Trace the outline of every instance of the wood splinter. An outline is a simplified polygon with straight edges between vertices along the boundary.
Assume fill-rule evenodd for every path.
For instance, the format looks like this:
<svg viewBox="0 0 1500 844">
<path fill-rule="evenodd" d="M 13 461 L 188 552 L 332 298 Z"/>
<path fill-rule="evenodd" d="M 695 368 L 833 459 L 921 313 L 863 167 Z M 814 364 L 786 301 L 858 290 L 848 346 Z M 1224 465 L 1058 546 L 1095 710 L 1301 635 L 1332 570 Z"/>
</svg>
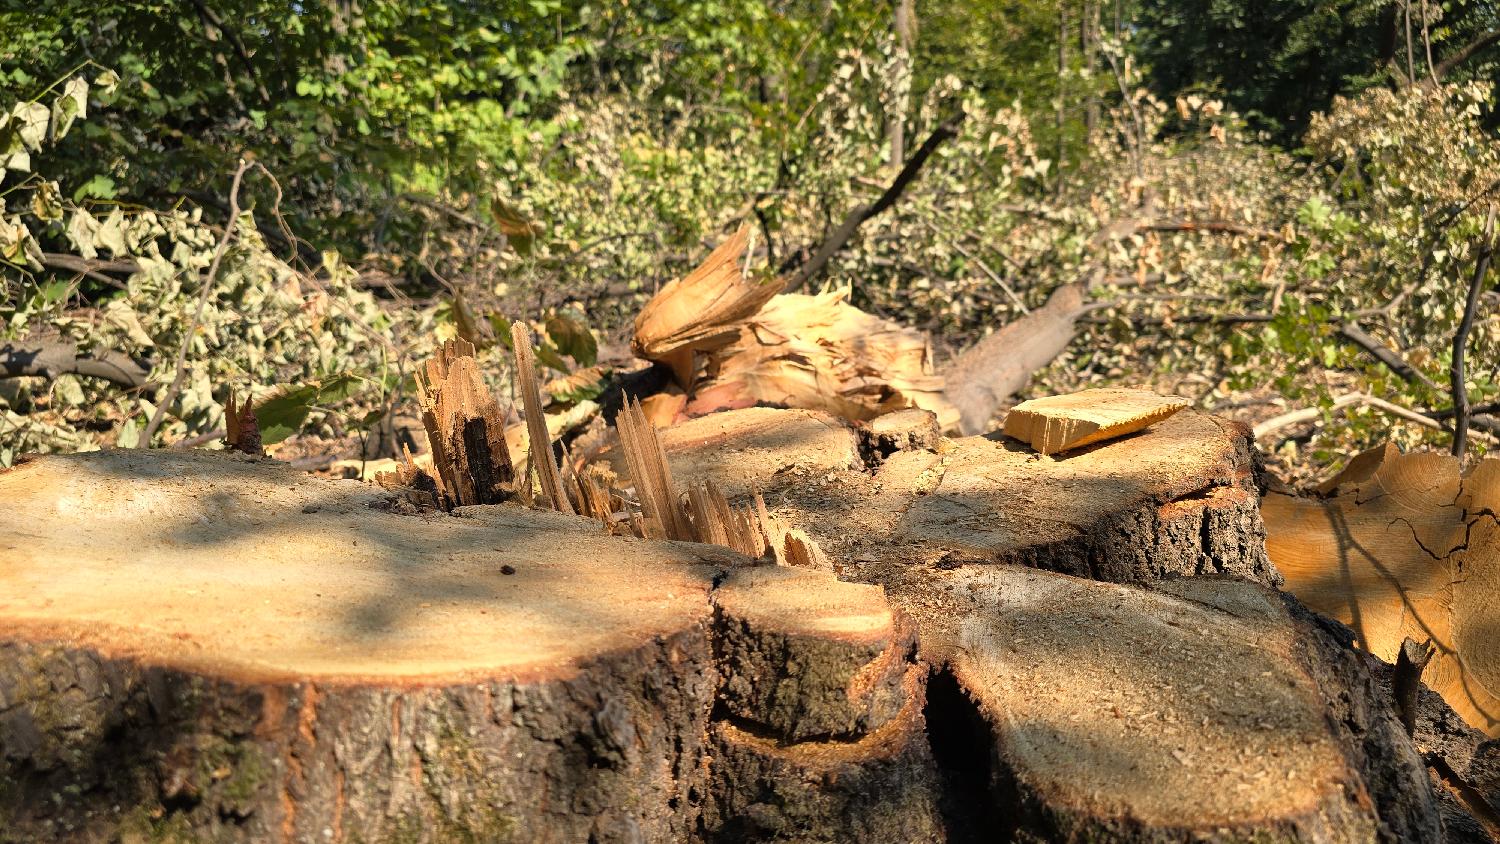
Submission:
<svg viewBox="0 0 1500 844">
<path fill-rule="evenodd" d="M 236 394 L 231 390 L 225 410 L 225 444 L 227 449 L 257 456 L 265 455 L 258 423 L 249 396 L 242 405 L 238 404 Z"/>
<path fill-rule="evenodd" d="M 563 487 L 560 469 L 551 448 L 551 439 L 546 425 L 536 373 L 534 348 L 529 328 L 518 320 L 512 326 L 512 337 L 517 369 L 517 385 L 522 394 L 528 437 L 528 473 L 535 471 L 544 502 L 552 509 L 569 514 L 575 513 Z"/>
<path fill-rule="evenodd" d="M 1415 734 L 1418 707 L 1417 698 L 1422 674 L 1437 650 L 1429 639 L 1420 644 L 1408 636 L 1403 642 L 1397 659 L 1393 682 L 1393 690 L 1399 716 L 1408 736 Z"/>
</svg>

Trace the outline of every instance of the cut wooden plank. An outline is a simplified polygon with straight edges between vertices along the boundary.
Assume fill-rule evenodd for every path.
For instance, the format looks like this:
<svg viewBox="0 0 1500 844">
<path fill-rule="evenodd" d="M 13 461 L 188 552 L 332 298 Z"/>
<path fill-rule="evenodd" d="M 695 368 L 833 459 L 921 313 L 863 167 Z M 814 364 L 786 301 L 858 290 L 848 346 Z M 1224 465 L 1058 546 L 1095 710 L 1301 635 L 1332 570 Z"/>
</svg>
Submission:
<svg viewBox="0 0 1500 844">
<path fill-rule="evenodd" d="M 736 555 L 704 546 L 620 541 L 583 519 L 503 507 L 477 508 L 487 519 L 399 515 L 381 510 L 386 494 L 355 483 L 318 480 L 280 465 L 221 453 L 127 450 L 33 458 L 0 477 L 0 709 L 0 840 L 72 841 L 167 838 L 246 841 L 331 840 L 583 840 L 631 829 L 653 841 L 685 838 L 694 822 L 670 805 L 689 805 L 706 784 L 696 773 L 713 699 L 710 589 Z"/>
<path fill-rule="evenodd" d="M 774 566 L 733 570 L 713 595 L 724 626 L 719 645 L 721 673 L 726 677 L 720 699 L 739 722 L 753 725 L 757 733 L 784 742 L 857 738 L 887 723 L 901 708 L 905 700 L 902 683 L 915 651 L 912 629 L 889 607 L 879 586 L 840 582 L 829 572 Z"/>
<path fill-rule="evenodd" d="M 1094 582 L 1010 566 L 985 566 L 930 573 L 892 597 L 913 608 L 928 654 L 942 653 L 994 732 L 995 751 L 991 798 L 1015 806 L 1013 840 L 1132 841 L 1251 840 L 1350 842 L 1442 840 L 1437 808 L 1421 766 L 1388 704 L 1373 697 L 1350 652 L 1340 669 L 1327 667 L 1338 649 L 1312 626 L 1294 620 L 1275 591 L 1255 584 L 1215 578 L 1188 578 L 1162 583 L 1165 592 Z M 1338 705 L 1359 711 L 1357 727 L 1328 714 Z"/>
<path fill-rule="evenodd" d="M 1351 626 L 1361 647 L 1389 662 L 1394 662 L 1404 638 L 1432 642 L 1438 651 L 1422 677 L 1470 724 L 1492 736 L 1500 736 L 1500 622 L 1500 532 L 1493 514 L 1500 511 L 1500 461 L 1487 459 L 1462 476 L 1456 458 L 1423 451 L 1404 455 L 1389 445 L 1357 456 L 1344 471 L 1321 487 L 1335 494 L 1325 499 L 1269 493 L 1262 502 L 1269 556 L 1287 579 L 1287 588 L 1308 606 Z"/>
<path fill-rule="evenodd" d="M 1030 444 L 1037 452 L 1049 455 L 1137 432 L 1176 413 L 1189 405 L 1185 398 L 1162 396 L 1147 390 L 1116 388 L 1102 388 L 1026 401 L 1011 409 L 1005 418 L 1004 431 L 1006 435 Z"/>
</svg>

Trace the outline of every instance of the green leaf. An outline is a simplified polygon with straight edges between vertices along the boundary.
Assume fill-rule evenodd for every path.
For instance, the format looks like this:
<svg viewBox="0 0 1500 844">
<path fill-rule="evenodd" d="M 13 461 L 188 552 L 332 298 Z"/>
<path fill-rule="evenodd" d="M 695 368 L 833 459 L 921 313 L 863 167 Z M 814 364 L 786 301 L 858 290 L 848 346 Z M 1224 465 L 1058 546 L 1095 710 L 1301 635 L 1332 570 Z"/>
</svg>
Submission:
<svg viewBox="0 0 1500 844">
<path fill-rule="evenodd" d="M 333 404 L 346 398 L 358 391 L 362 381 L 350 373 L 343 373 L 330 378 L 290 387 L 277 388 L 271 397 L 255 405 L 254 412 L 265 444 L 277 443 L 298 432 L 314 408 Z"/>
<path fill-rule="evenodd" d="M 129 252 L 125 239 L 125 222 L 123 213 L 121 209 L 115 208 L 98 227 L 94 235 L 94 244 L 98 247 L 103 247 L 109 250 L 113 256 L 117 257 L 125 255 Z"/>
<path fill-rule="evenodd" d="M 67 407 L 79 407 L 85 405 L 87 400 L 77 377 L 69 374 L 59 375 L 52 383 L 51 390 L 53 401 Z"/>
<path fill-rule="evenodd" d="M 547 392 L 556 401 L 562 404 L 571 405 L 596 399 L 603 391 L 607 378 L 602 368 L 590 367 L 552 381 L 546 385 Z"/>
<path fill-rule="evenodd" d="M 11 170 L 25 173 L 30 171 L 30 153 L 24 149 L 19 149 L 7 155 L 0 153 L 0 170 Z"/>
<path fill-rule="evenodd" d="M 50 222 L 62 220 L 64 210 L 59 197 L 59 189 L 57 183 L 53 181 L 43 181 L 32 194 L 31 201 L 32 213 L 39 219 Z"/>
<path fill-rule="evenodd" d="M 554 370 L 565 373 L 569 372 L 570 368 L 554 346 L 549 343 L 542 342 L 535 348 L 535 355 L 538 362 Z"/>
<path fill-rule="evenodd" d="M 96 233 L 99 227 L 97 219 L 91 214 L 81 209 L 77 209 L 73 212 L 66 229 L 66 233 L 73 246 L 84 259 L 92 259 L 97 257 L 97 251 L 94 245 Z"/>
<path fill-rule="evenodd" d="M 597 359 L 598 349 L 596 341 L 580 313 L 564 311 L 555 314 L 548 318 L 545 325 L 548 336 L 560 353 L 570 356 L 581 367 L 592 367 Z"/>
<path fill-rule="evenodd" d="M 101 96 L 106 97 L 112 96 L 115 92 L 119 84 L 120 79 L 117 73 L 112 70 L 104 70 L 95 80 L 94 85 L 99 88 Z"/>
<path fill-rule="evenodd" d="M 458 336 L 472 344 L 477 349 L 484 349 L 492 345 L 491 339 L 486 337 L 484 331 L 471 308 L 461 293 L 455 292 L 452 304 L 452 315 Z"/>
<path fill-rule="evenodd" d="M 88 198 L 94 198 L 106 200 L 112 200 L 116 198 L 116 182 L 110 177 L 103 174 L 96 174 L 74 191 L 73 200 L 78 202 Z"/>
</svg>

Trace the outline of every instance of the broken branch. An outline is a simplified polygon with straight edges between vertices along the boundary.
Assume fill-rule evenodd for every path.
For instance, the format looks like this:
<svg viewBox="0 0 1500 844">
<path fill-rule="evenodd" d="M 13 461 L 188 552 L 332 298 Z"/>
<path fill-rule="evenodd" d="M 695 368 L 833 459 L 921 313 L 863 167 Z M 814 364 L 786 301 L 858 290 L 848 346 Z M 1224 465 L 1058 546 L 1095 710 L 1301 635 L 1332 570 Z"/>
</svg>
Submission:
<svg viewBox="0 0 1500 844">
<path fill-rule="evenodd" d="M 967 115 L 961 109 L 940 123 L 905 164 L 893 181 L 875 202 L 853 209 L 825 240 L 810 259 L 789 278 L 784 289 L 787 293 L 795 291 L 820 274 L 830 259 L 850 241 L 858 229 L 864 222 L 886 210 L 896 202 L 918 175 L 934 151 L 943 143 L 956 136 Z"/>
<path fill-rule="evenodd" d="M 73 374 L 98 378 L 128 389 L 147 388 L 149 370 L 134 358 L 121 352 L 109 350 L 91 353 L 80 352 L 74 342 L 58 337 L 39 337 L 6 342 L 0 345 L 0 377 L 6 378 L 34 376 L 52 379 L 64 374 Z"/>
<path fill-rule="evenodd" d="M 151 440 L 161 423 L 166 408 L 177 398 L 186 375 L 186 356 L 201 320 L 207 300 L 212 292 L 220 264 L 236 229 L 239 213 L 238 197 L 243 175 L 252 165 L 252 161 L 242 158 L 232 180 L 229 197 L 229 215 L 223 234 L 216 248 L 201 289 L 194 315 L 185 332 L 176 357 L 174 377 L 148 423 L 138 444 L 149 448 Z"/>
<path fill-rule="evenodd" d="M 1471 422 L 1465 378 L 1465 360 L 1468 337 L 1473 325 L 1481 290 L 1494 252 L 1494 230 L 1496 215 L 1495 207 L 1491 205 L 1482 236 L 1483 240 L 1469 285 L 1463 313 L 1454 336 L 1450 376 L 1454 413 L 1454 436 L 1451 453 L 1461 458 L 1466 450 L 1468 430 Z"/>
</svg>

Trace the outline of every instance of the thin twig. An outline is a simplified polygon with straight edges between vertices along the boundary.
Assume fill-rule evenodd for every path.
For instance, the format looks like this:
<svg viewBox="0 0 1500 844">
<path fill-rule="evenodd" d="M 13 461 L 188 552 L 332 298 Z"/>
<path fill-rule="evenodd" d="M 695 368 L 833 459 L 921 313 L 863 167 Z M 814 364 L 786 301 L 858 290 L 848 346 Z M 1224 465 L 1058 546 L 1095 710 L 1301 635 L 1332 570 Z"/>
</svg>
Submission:
<svg viewBox="0 0 1500 844">
<path fill-rule="evenodd" d="M 1453 340 L 1452 362 L 1450 369 L 1450 384 L 1453 398 L 1454 418 L 1454 434 L 1452 454 L 1461 458 L 1465 454 L 1470 423 L 1470 415 L 1467 388 L 1465 382 L 1465 360 L 1468 337 L 1472 329 L 1483 283 L 1488 271 L 1495 245 L 1494 234 L 1496 208 L 1491 204 L 1482 235 L 1483 241 L 1476 259 L 1475 268 L 1469 284 L 1464 310 Z"/>
<path fill-rule="evenodd" d="M 1029 309 L 1008 283 L 981 259 L 965 247 L 956 238 L 949 243 L 956 251 L 973 261 L 991 280 L 997 284 L 1016 307 L 1024 314 L 1031 313 Z M 926 218 L 922 218 L 922 222 L 936 235 L 942 237 L 942 232 L 938 227 Z"/>
<path fill-rule="evenodd" d="M 186 372 L 187 354 L 202 317 L 208 299 L 212 293 L 221 262 L 236 229 L 239 215 L 239 190 L 244 174 L 252 166 L 252 162 L 242 158 L 232 180 L 229 195 L 229 216 L 223 233 L 217 245 L 201 289 L 194 315 L 185 333 L 176 357 L 174 377 L 162 398 L 158 403 L 138 445 L 148 447 L 163 418 L 165 410 L 179 395 Z"/>
</svg>

